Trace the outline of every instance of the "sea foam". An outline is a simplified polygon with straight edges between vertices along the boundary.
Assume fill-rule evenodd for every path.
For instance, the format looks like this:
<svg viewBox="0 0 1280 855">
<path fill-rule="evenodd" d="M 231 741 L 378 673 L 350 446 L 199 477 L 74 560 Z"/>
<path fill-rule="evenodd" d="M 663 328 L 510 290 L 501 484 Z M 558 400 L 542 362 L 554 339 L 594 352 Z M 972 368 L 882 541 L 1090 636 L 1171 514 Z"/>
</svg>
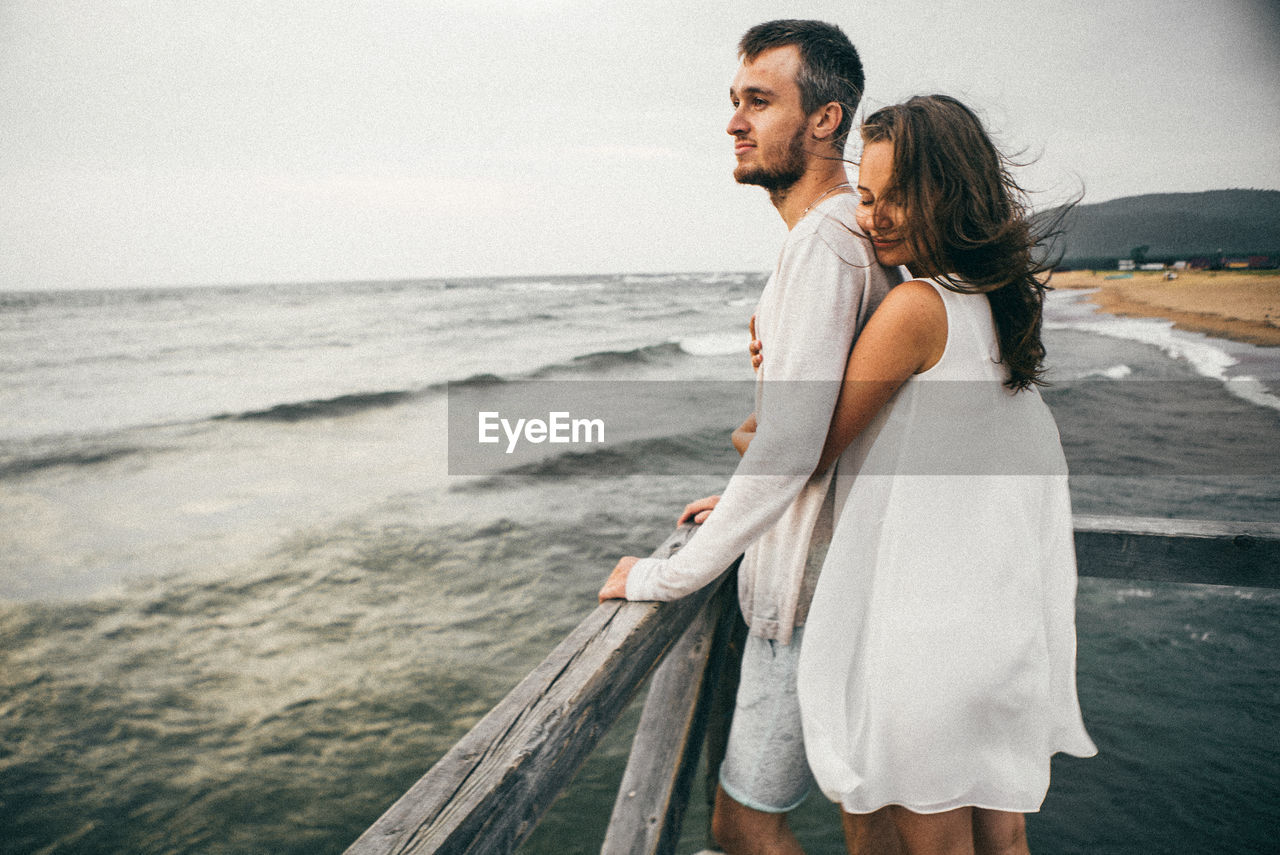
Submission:
<svg viewBox="0 0 1280 855">
<path fill-rule="evenodd" d="M 1113 380 L 1120 380 L 1128 377 L 1133 374 L 1133 370 L 1130 366 L 1123 364 L 1118 364 L 1104 369 L 1100 369 L 1087 373 L 1085 377 L 1100 377 Z"/>
<path fill-rule="evenodd" d="M 1132 318 L 1103 315 L 1045 322 L 1045 329 L 1068 329 L 1147 344 L 1158 348 L 1170 357 L 1188 363 L 1200 376 L 1220 381 L 1230 393 L 1259 406 L 1280 410 L 1280 398 L 1255 377 L 1241 375 L 1232 376 L 1228 370 L 1240 362 L 1220 342 L 1203 334 L 1176 330 L 1172 321 L 1152 318 Z M 1103 373 L 1111 379 L 1119 379 L 1131 372 L 1116 376 L 1112 373 L 1128 366 L 1116 366 Z"/>
<path fill-rule="evenodd" d="M 747 352 L 747 337 L 744 329 L 729 331 L 721 331 L 686 337 L 678 340 L 679 349 L 692 356 L 721 356 L 741 353 L 745 356 Z"/>
</svg>

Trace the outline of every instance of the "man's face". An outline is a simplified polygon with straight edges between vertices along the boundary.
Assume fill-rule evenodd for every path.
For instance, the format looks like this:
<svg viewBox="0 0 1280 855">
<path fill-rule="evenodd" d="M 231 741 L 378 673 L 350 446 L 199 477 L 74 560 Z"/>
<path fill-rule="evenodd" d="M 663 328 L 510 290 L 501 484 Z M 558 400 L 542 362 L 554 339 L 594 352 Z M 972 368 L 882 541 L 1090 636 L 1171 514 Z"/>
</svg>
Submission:
<svg viewBox="0 0 1280 855">
<path fill-rule="evenodd" d="M 740 183 L 758 185 L 770 190 L 786 190 L 803 176 L 808 164 L 804 144 L 808 130 L 807 117 L 802 108 L 800 91 L 796 80 L 800 65 L 799 49 L 794 44 L 764 51 L 751 62 L 743 62 L 735 76 L 730 91 L 734 112 L 726 131 L 735 138 L 734 149 L 737 162 L 733 177 Z"/>
</svg>

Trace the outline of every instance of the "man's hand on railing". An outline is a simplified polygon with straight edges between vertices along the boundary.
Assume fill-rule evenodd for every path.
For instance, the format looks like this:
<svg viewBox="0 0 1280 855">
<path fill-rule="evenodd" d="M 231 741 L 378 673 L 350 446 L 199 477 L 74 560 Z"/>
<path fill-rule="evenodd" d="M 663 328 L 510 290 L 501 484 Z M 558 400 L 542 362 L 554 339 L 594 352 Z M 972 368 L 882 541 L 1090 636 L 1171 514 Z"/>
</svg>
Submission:
<svg viewBox="0 0 1280 855">
<path fill-rule="evenodd" d="M 677 527 L 689 522 L 700 524 L 704 522 L 713 508 L 719 503 L 720 495 L 713 495 L 695 501 L 686 505 L 677 521 Z"/>
<path fill-rule="evenodd" d="M 611 599 L 626 599 L 626 583 L 630 570 L 639 559 L 631 556 L 625 556 L 619 560 L 598 594 L 598 599 L 601 603 Z"/>
<path fill-rule="evenodd" d="M 598 600 L 602 603 L 611 599 L 626 599 L 626 583 L 630 570 L 639 559 L 632 556 L 625 556 L 619 560 L 598 594 Z M 720 500 L 720 495 L 712 495 L 687 504 L 677 521 L 677 528 L 689 522 L 701 524 Z"/>
</svg>

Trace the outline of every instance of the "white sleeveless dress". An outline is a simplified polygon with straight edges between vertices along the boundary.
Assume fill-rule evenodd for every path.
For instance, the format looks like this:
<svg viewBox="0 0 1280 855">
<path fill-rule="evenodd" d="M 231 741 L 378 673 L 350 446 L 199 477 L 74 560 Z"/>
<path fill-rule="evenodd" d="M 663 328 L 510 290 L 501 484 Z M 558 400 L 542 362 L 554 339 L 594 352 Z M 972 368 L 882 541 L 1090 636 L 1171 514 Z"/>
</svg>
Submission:
<svg viewBox="0 0 1280 855">
<path fill-rule="evenodd" d="M 925 814 L 966 806 L 1021 812 L 1038 811 L 1049 784 L 1050 755 L 1058 751 L 1089 757 L 1097 752 L 1084 727 L 1076 695 L 1074 607 L 1076 571 L 1066 465 L 1055 423 L 1037 391 L 1008 392 L 987 297 L 955 293 L 930 280 L 944 301 L 949 332 L 940 362 L 910 379 L 841 457 L 836 474 L 836 526 L 807 621 L 797 682 L 809 763 L 823 792 L 850 813 L 867 813 L 891 803 Z"/>
</svg>

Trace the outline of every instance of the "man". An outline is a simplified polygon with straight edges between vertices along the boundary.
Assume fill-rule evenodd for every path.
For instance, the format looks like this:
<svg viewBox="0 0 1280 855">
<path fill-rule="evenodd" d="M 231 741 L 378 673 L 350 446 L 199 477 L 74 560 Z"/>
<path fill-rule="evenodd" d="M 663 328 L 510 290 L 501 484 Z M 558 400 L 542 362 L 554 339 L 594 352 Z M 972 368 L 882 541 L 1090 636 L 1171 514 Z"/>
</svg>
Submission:
<svg viewBox="0 0 1280 855">
<path fill-rule="evenodd" d="M 902 276 L 875 263 L 865 239 L 855 236 L 856 199 L 845 175 L 844 147 L 863 88 L 863 73 L 857 51 L 838 27 L 815 21 L 784 20 L 758 25 L 747 32 L 738 46 L 741 63 L 730 90 L 734 113 L 726 131 L 734 138 L 737 182 L 762 186 L 790 231 L 756 311 L 755 333 L 768 355 L 757 376 L 755 435 L 717 507 L 687 545 L 669 560 L 622 558 L 600 593 L 600 599 L 673 600 L 715 580 L 738 555 L 746 552 L 739 571 L 739 597 L 750 632 L 744 652 L 737 703 L 713 813 L 713 833 L 729 853 L 800 853 L 785 817 L 807 794 L 813 781 L 804 752 L 795 687 L 795 669 L 808 605 L 830 534 L 832 472 L 815 473 L 853 339 L 886 293 Z M 871 825 L 847 828 L 852 852 Z M 686 508 L 686 516 L 716 504 L 714 497 Z"/>
</svg>

